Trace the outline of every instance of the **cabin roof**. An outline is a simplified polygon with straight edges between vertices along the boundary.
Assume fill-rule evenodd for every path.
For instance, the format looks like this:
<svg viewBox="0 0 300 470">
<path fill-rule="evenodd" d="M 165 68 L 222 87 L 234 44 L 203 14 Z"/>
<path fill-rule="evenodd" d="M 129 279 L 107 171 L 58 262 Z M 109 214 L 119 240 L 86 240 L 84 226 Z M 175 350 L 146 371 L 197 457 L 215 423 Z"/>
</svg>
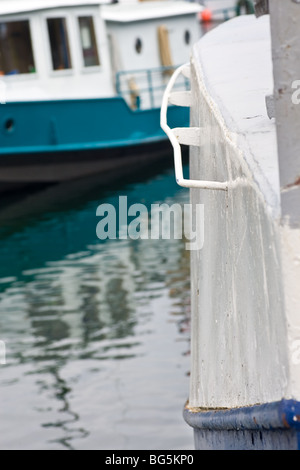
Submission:
<svg viewBox="0 0 300 470">
<path fill-rule="evenodd" d="M 122 4 L 110 4 L 112 0 L 21 0 L 0 0 L 0 16 L 26 13 L 50 9 L 77 6 L 87 6 L 104 5 L 103 12 L 103 16 L 105 20 L 123 23 L 148 19 L 178 16 L 196 13 L 204 9 L 199 4 L 181 1 L 177 0 L 173 1 L 149 1 L 140 3 L 139 1 L 126 2 Z"/>
<path fill-rule="evenodd" d="M 203 9 L 199 4 L 174 0 L 176 1 L 152 1 L 133 3 L 115 4 L 103 7 L 102 14 L 103 18 L 107 21 L 122 23 L 124 23 L 149 19 L 179 16 L 197 13 Z"/>
<path fill-rule="evenodd" d="M 109 0 L 25 0 L 0 0 L 0 15 L 7 15 L 37 11 L 62 7 L 82 6 L 91 6 L 104 4 L 109 3 Z"/>
</svg>

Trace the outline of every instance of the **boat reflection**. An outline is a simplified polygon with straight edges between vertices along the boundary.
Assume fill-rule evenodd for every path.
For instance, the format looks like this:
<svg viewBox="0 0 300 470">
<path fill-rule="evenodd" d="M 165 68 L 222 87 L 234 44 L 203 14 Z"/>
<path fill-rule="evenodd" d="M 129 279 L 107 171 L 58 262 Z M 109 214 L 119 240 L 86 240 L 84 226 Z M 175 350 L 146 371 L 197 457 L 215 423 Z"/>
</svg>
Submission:
<svg viewBox="0 0 300 470">
<path fill-rule="evenodd" d="M 19 219 L 8 217 L 2 228 L 0 251 L 0 323 L 1 339 L 7 344 L 7 364 L 1 368 L 0 383 L 2 416 L 0 426 L 2 436 L 0 448 L 136 449 L 175 448 L 191 445 L 191 434 L 182 421 L 181 410 L 187 394 L 189 323 L 189 257 L 183 240 L 112 240 L 100 241 L 96 236 L 96 208 L 103 202 L 116 204 L 120 194 L 127 194 L 129 204 L 141 202 L 147 206 L 155 202 L 188 203 L 188 193 L 176 186 L 172 172 L 167 171 L 158 176 L 104 190 L 95 188 L 87 193 L 86 198 L 52 206 L 48 211 L 37 211 Z"/>
</svg>

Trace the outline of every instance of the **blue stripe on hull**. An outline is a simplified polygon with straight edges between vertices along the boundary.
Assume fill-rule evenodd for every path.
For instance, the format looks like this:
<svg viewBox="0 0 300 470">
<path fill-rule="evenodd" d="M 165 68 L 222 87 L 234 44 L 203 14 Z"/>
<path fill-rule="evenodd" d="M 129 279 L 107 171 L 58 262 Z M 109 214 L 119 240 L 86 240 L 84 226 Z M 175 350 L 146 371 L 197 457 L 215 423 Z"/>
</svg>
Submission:
<svg viewBox="0 0 300 470">
<path fill-rule="evenodd" d="M 197 450 L 300 450 L 300 403 L 292 400 L 283 400 L 279 402 L 234 409 L 216 410 L 192 410 L 187 407 L 184 410 L 184 417 L 186 421 L 194 430 L 195 446 Z"/>
<path fill-rule="evenodd" d="M 121 97 L 112 98 L 50 101 L 9 103 L 0 106 L 0 154 L 12 154 L 54 152 L 124 147 L 156 142 L 167 139 L 160 126 L 160 108 L 132 111 Z M 189 126 L 189 110 L 185 108 L 171 107 L 169 111 L 169 122 L 171 127 Z"/>
</svg>

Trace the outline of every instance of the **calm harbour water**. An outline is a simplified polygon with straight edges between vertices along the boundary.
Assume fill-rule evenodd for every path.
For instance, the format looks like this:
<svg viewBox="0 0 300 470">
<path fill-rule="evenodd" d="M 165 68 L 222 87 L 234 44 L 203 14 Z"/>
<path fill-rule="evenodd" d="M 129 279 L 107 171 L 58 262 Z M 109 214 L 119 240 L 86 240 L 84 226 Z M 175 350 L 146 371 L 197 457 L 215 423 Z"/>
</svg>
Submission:
<svg viewBox="0 0 300 470">
<path fill-rule="evenodd" d="M 190 308 L 189 285 L 189 256 L 183 240 L 99 240 L 96 235 L 96 210 L 99 204 L 110 203 L 118 207 L 118 196 L 128 195 L 128 205 L 141 202 L 148 207 L 153 203 L 188 203 L 188 190 L 179 188 L 174 181 L 174 169 L 168 168 L 147 178 L 134 177 L 105 189 L 95 186 L 84 193 L 76 190 L 66 201 L 52 188 L 24 196 L 21 201 L 6 200 L 0 211 L 0 339 L 6 343 L 6 365 L 0 366 L 0 449 L 89 449 L 128 450 L 193 449 L 193 433 L 182 417 L 182 409 L 188 396 L 189 378 L 189 328 Z"/>
</svg>

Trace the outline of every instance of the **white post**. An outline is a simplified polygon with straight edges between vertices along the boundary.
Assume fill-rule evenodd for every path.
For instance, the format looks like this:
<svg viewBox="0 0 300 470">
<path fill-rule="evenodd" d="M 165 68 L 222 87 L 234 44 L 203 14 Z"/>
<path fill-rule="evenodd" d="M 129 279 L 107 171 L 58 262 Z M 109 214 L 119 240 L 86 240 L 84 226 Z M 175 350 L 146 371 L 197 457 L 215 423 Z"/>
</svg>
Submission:
<svg viewBox="0 0 300 470">
<path fill-rule="evenodd" d="M 274 90 L 276 125 L 277 129 L 280 175 L 280 180 L 282 191 L 282 217 L 289 217 L 292 224 L 300 225 L 300 98 L 300 0 L 270 0 L 269 3 L 271 23 L 272 47 L 274 78 Z"/>
<path fill-rule="evenodd" d="M 284 286 L 286 319 L 288 327 L 290 373 L 289 392 L 293 398 L 300 400 L 300 294 L 299 290 L 300 280 L 300 0 L 269 0 L 271 26 L 274 84 L 274 94 L 275 116 L 276 121 L 281 192 L 281 221 L 280 228 L 281 234 L 282 262 Z"/>
</svg>

